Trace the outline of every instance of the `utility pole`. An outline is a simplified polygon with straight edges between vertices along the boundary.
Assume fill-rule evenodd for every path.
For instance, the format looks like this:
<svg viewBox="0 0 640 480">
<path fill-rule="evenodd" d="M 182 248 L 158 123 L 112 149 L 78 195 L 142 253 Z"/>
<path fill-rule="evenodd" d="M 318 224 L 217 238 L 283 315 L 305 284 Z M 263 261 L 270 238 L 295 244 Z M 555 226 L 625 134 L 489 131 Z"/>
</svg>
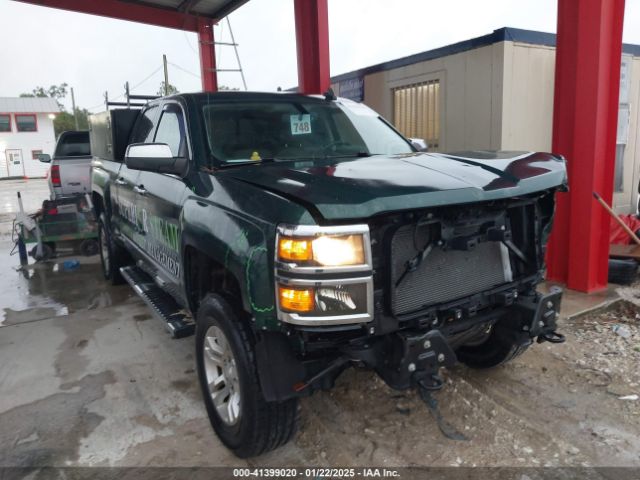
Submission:
<svg viewBox="0 0 640 480">
<path fill-rule="evenodd" d="M 166 54 L 163 54 L 164 77 L 164 94 L 166 97 L 169 93 L 169 87 L 168 72 L 167 59 Z"/>
<path fill-rule="evenodd" d="M 73 87 L 70 88 L 71 94 L 72 105 L 74 121 L 76 130 L 79 130 L 78 118 L 77 117 L 76 107 L 75 100 L 74 91 Z"/>
</svg>

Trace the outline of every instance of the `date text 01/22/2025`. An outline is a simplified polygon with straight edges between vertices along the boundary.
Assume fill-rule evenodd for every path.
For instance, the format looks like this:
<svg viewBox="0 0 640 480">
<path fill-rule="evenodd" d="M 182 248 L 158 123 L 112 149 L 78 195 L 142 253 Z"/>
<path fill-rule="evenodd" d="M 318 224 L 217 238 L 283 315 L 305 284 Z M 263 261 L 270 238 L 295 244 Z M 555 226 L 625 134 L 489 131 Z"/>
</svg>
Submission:
<svg viewBox="0 0 640 480">
<path fill-rule="evenodd" d="M 400 478 L 399 470 L 384 468 L 309 468 L 304 469 L 288 468 L 258 468 L 252 469 L 246 468 L 242 469 L 233 469 L 233 476 L 237 478 L 249 477 L 266 478 L 272 477 L 279 478 L 285 477 L 322 478 L 355 478 L 359 477 L 364 478 Z"/>
</svg>

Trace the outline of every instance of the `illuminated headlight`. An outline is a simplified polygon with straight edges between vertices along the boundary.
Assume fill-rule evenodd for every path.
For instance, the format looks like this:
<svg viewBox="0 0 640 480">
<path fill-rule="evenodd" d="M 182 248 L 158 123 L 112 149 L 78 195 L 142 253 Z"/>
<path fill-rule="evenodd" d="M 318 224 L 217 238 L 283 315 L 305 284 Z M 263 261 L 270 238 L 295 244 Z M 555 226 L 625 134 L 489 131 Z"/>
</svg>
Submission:
<svg viewBox="0 0 640 480">
<path fill-rule="evenodd" d="M 300 226 L 282 225 L 277 228 L 275 260 L 276 296 L 279 320 L 289 323 L 308 326 L 352 324 L 370 322 L 373 317 L 373 280 L 371 247 L 368 224 L 340 226 Z"/>
<path fill-rule="evenodd" d="M 278 237 L 277 254 L 278 261 L 295 264 L 302 267 L 347 267 L 368 265 L 367 258 L 365 233 L 354 233 L 342 234 L 319 230 L 317 234 L 307 235 L 296 232 L 292 234 L 288 232 L 280 233 Z"/>
</svg>

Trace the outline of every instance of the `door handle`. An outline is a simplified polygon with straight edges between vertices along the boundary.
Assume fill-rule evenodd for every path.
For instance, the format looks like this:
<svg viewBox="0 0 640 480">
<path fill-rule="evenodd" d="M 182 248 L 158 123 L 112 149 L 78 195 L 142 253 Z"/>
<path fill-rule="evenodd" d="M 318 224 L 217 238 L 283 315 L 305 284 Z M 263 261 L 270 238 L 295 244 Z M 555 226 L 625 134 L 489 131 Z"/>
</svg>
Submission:
<svg viewBox="0 0 640 480">
<path fill-rule="evenodd" d="M 115 183 L 118 185 L 125 185 L 126 183 L 126 182 L 122 177 L 115 179 Z"/>
<path fill-rule="evenodd" d="M 139 186 L 134 186 L 133 190 L 137 193 L 141 195 L 145 195 L 147 192 L 143 185 L 137 185 Z"/>
</svg>

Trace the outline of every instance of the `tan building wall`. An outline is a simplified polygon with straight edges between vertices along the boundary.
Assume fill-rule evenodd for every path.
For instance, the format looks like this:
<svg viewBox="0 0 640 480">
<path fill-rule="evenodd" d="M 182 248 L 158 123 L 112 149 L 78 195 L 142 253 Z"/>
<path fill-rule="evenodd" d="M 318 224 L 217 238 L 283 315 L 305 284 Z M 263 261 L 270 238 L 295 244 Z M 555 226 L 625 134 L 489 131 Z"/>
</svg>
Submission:
<svg viewBox="0 0 640 480">
<path fill-rule="evenodd" d="M 505 150 L 520 150 L 551 151 L 555 57 L 555 48 L 543 46 L 508 42 L 504 42 L 504 80 L 501 148 Z"/>
<path fill-rule="evenodd" d="M 618 213 L 635 213 L 638 203 L 638 184 L 640 180 L 640 110 L 639 106 L 640 100 L 640 57 L 632 57 L 631 62 L 631 70 L 629 90 L 629 124 L 627 140 L 624 154 L 623 187 L 623 192 L 614 194 L 614 204 Z"/>
<path fill-rule="evenodd" d="M 501 144 L 502 84 L 503 78 L 502 65 L 504 42 L 391 70 L 378 72 L 365 76 L 364 85 L 365 103 L 393 123 L 393 114 L 392 89 L 399 87 L 436 79 L 440 81 L 440 127 L 441 134 L 439 151 L 450 151 L 476 149 L 499 149 Z"/>
<path fill-rule="evenodd" d="M 364 102 L 393 123 L 393 89 L 435 79 L 440 81 L 440 151 L 454 151 L 475 149 L 551 151 L 555 57 L 555 48 L 549 46 L 503 41 L 471 50 L 388 70 L 367 74 L 364 79 Z M 614 205 L 619 213 L 635 213 L 638 197 L 637 189 L 640 174 L 640 57 L 632 57 L 630 96 L 629 134 L 624 154 L 623 191 L 615 194 Z M 339 84 L 333 87 L 339 95 Z"/>
</svg>

